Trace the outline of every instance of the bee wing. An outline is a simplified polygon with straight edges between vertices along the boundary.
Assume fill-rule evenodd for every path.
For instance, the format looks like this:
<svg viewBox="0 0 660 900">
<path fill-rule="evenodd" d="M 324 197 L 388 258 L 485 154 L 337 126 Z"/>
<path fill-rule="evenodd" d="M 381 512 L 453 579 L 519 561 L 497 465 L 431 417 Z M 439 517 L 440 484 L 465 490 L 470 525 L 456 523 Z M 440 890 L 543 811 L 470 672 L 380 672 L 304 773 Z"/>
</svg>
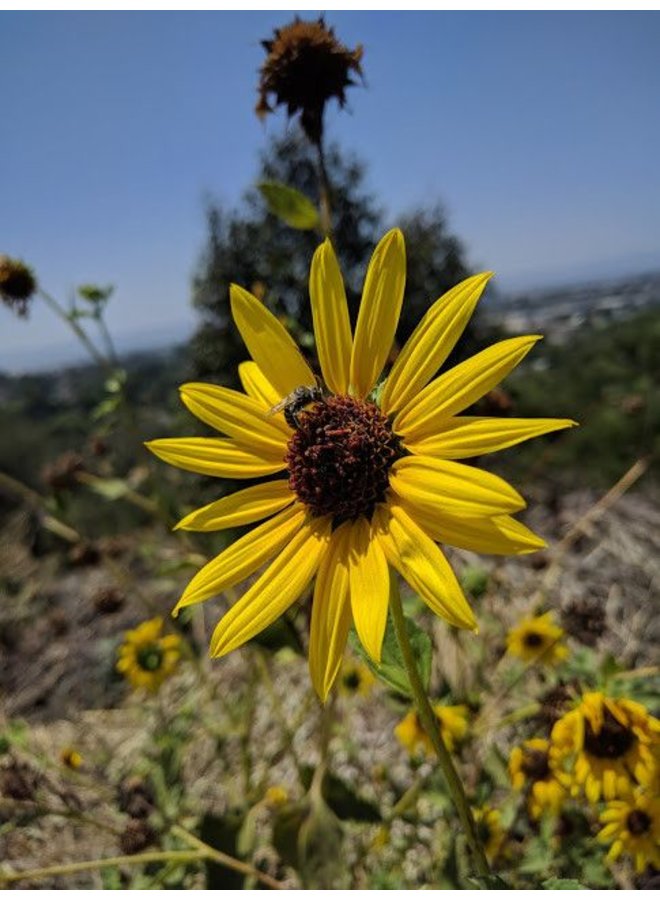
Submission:
<svg viewBox="0 0 660 900">
<path fill-rule="evenodd" d="M 285 409 L 290 399 L 289 397 L 286 397 L 270 408 L 266 414 L 267 417 L 270 417 Z"/>
</svg>

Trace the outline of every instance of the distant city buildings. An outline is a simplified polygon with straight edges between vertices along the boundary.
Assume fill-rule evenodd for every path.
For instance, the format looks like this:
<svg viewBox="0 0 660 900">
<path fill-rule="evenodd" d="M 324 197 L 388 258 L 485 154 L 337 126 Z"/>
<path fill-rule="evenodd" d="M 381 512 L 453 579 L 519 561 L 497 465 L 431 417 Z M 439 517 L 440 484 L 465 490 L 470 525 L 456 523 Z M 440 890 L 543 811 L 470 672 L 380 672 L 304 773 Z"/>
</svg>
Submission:
<svg viewBox="0 0 660 900">
<path fill-rule="evenodd" d="M 482 314 L 480 320 L 486 327 L 495 327 L 513 334 L 540 331 L 553 343 L 563 343 L 584 326 L 599 327 L 621 320 L 650 307 L 660 306 L 660 272 L 656 272 L 617 280 L 556 289 L 530 291 L 508 297 L 500 296 L 498 304 Z"/>
</svg>

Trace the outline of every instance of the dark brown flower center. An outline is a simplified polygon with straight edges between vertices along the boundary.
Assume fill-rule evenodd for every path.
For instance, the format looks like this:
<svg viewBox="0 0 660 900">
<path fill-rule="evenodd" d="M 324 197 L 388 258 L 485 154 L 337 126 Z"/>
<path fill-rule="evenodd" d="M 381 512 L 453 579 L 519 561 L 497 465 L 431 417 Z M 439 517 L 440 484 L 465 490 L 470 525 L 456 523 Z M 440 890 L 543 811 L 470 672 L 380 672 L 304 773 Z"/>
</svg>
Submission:
<svg viewBox="0 0 660 900">
<path fill-rule="evenodd" d="M 634 744 L 636 739 L 632 731 L 618 721 L 609 711 L 605 709 L 603 726 L 597 733 L 593 730 L 589 722 L 585 721 L 584 747 L 587 752 L 599 758 L 610 759 L 617 759 L 623 757 L 631 748 Z"/>
<path fill-rule="evenodd" d="M 345 688 L 350 691 L 356 691 L 360 686 L 361 681 L 359 673 L 354 670 L 349 672 L 344 676 L 343 683 Z"/>
<path fill-rule="evenodd" d="M 163 652 L 160 646 L 154 643 L 145 645 L 138 650 L 137 655 L 137 661 L 138 665 L 143 671 L 152 672 L 156 671 L 160 668 L 163 658 Z"/>
<path fill-rule="evenodd" d="M 626 822 L 627 827 L 630 833 L 635 836 L 639 836 L 649 831 L 652 823 L 650 816 L 645 812 L 635 808 L 627 817 Z"/>
<path fill-rule="evenodd" d="M 538 648 L 544 644 L 544 640 L 543 636 L 535 632 L 528 632 L 523 639 L 523 643 L 529 648 Z"/>
<path fill-rule="evenodd" d="M 386 418 L 373 403 L 345 396 L 331 396 L 298 415 L 299 426 L 289 441 L 286 460 L 288 466 L 290 487 L 315 516 L 332 515 L 335 525 L 364 516 L 370 520 L 377 504 L 384 501 L 389 481 L 389 469 L 404 453 Z"/>
<path fill-rule="evenodd" d="M 533 781 L 539 781 L 547 779 L 550 775 L 550 769 L 548 761 L 548 754 L 544 751 L 532 749 L 525 749 L 521 768 L 524 774 Z"/>
</svg>

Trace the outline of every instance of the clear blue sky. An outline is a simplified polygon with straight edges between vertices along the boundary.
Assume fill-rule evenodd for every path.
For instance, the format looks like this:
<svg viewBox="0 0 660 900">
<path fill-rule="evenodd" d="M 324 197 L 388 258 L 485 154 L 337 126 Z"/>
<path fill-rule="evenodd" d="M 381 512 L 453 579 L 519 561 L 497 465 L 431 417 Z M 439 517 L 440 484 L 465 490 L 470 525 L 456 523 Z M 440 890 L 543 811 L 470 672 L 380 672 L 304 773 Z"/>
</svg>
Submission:
<svg viewBox="0 0 660 900">
<path fill-rule="evenodd" d="M 660 267 L 660 13 L 347 13 L 331 12 L 326 18 L 347 45 L 363 44 L 367 87 L 350 90 L 349 113 L 329 112 L 328 133 L 369 163 L 369 184 L 392 216 L 431 198 L 444 200 L 453 230 L 464 240 L 473 266 L 494 268 L 503 289 Z M 189 304 L 189 280 L 204 239 L 203 202 L 207 193 L 233 204 L 255 177 L 258 152 L 284 125 L 284 113 L 269 118 L 265 128 L 254 115 L 257 70 L 264 56 L 258 41 L 292 16 L 286 13 L 32 13 L 0 13 L 2 109 L 0 116 L 0 252 L 22 256 L 36 267 L 42 283 L 61 298 L 85 280 L 117 284 L 109 324 L 118 335 L 184 332 L 195 324 Z M 0 310 L 0 370 L 45 357 L 68 339 L 66 332 L 46 308 L 35 308 L 29 322 L 17 321 L 3 306 Z"/>
</svg>

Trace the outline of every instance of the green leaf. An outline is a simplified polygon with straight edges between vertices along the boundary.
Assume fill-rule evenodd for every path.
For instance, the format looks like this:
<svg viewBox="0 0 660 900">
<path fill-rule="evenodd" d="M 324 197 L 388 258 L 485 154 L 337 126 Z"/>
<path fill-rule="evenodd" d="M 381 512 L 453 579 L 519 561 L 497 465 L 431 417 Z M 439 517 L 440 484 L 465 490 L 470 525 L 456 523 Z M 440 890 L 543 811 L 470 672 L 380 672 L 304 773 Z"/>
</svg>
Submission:
<svg viewBox="0 0 660 900">
<path fill-rule="evenodd" d="M 496 874 L 491 874 L 487 875 L 471 875 L 464 880 L 480 890 L 511 889 L 511 886 L 500 876 Z"/>
<path fill-rule="evenodd" d="M 112 501 L 122 498 L 130 489 L 130 487 L 124 480 L 116 478 L 112 479 L 102 479 L 100 478 L 93 481 L 86 482 L 89 489 L 107 499 Z"/>
<path fill-rule="evenodd" d="M 408 698 L 414 697 L 412 691 L 391 618 L 389 614 L 383 644 L 380 664 L 375 664 L 367 655 L 356 637 L 353 645 L 358 653 L 377 677 L 398 694 Z M 414 655 L 424 688 L 428 690 L 431 672 L 432 652 L 432 643 L 430 637 L 409 618 L 405 617 L 406 627 Z"/>
<path fill-rule="evenodd" d="M 558 878 L 555 877 L 544 880 L 541 884 L 541 888 L 545 890 L 590 890 L 578 881 L 574 879 Z"/>
<path fill-rule="evenodd" d="M 382 818 L 379 808 L 373 803 L 359 796 L 354 789 L 340 778 L 330 772 L 325 772 L 321 788 L 322 796 L 329 807 L 338 819 L 373 823 L 380 822 Z M 314 769 L 310 766 L 304 766 L 301 774 L 304 785 L 309 789 L 312 783 Z"/>
<path fill-rule="evenodd" d="M 269 211 L 291 227 L 300 230 L 311 230 L 317 227 L 319 220 L 319 214 L 315 206 L 306 196 L 296 189 L 287 186 L 278 182 L 260 182 L 257 187 L 268 204 Z"/>
</svg>

